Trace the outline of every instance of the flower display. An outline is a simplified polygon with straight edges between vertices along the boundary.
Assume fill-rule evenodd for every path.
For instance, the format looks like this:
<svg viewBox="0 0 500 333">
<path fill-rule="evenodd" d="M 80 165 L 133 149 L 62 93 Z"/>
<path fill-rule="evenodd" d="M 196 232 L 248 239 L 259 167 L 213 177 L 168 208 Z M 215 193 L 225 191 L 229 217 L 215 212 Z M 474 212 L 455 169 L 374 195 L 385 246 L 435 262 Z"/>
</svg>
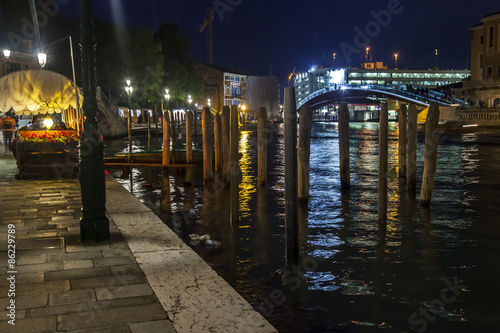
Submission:
<svg viewBox="0 0 500 333">
<path fill-rule="evenodd" d="M 80 135 L 75 132 L 71 131 L 54 131 L 44 132 L 41 135 L 40 132 L 32 132 L 28 131 L 19 135 L 19 142 L 38 143 L 36 142 L 66 143 L 80 140 Z"/>
</svg>

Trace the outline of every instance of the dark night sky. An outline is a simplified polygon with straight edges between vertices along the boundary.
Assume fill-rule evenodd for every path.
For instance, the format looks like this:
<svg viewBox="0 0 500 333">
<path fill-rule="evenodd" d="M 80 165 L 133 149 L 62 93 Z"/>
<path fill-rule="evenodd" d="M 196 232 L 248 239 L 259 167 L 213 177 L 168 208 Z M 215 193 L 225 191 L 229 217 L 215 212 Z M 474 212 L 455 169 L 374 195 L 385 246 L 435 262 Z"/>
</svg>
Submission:
<svg viewBox="0 0 500 333">
<path fill-rule="evenodd" d="M 206 33 L 198 33 L 208 7 L 214 4 L 225 5 L 228 10 L 216 12 L 214 20 L 214 64 L 229 68 L 237 64 L 240 69 L 247 69 L 257 75 L 268 75 L 271 64 L 273 74 L 279 77 L 282 83 L 286 83 L 286 76 L 295 68 L 299 71 L 305 71 L 312 65 L 333 66 L 332 52 L 337 52 L 336 66 L 346 66 L 348 62 L 341 48 L 342 43 L 355 47 L 355 28 L 365 31 L 368 23 L 373 60 L 382 61 L 390 67 L 394 66 L 393 53 L 399 53 L 398 68 L 434 68 L 435 60 L 434 49 L 439 49 L 439 68 L 465 69 L 469 58 L 470 42 L 470 27 L 478 24 L 483 16 L 500 10 L 500 3 L 492 0 L 457 1 L 453 0 L 343 0 L 311 0 L 307 1 L 289 0 L 143 0 L 139 1 L 125 0 L 94 1 L 94 16 L 105 21 L 119 20 L 127 25 L 155 29 L 162 23 L 172 22 L 180 26 L 193 45 L 192 54 L 199 61 L 206 61 Z M 68 16 L 78 15 L 79 1 L 73 0 L 60 7 L 61 14 Z M 383 26 L 377 23 L 372 13 L 387 10 L 390 5 L 393 12 Z M 359 66 L 360 56 L 354 52 L 351 56 L 351 66 Z"/>
</svg>

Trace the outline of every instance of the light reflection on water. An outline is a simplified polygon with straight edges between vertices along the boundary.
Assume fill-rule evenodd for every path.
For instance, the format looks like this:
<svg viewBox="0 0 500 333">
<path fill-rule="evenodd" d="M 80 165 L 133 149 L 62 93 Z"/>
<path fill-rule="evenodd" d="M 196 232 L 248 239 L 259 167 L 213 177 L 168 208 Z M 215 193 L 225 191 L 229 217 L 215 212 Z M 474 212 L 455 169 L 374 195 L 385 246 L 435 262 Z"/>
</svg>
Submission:
<svg viewBox="0 0 500 333">
<path fill-rule="evenodd" d="M 430 322 L 425 332 L 468 331 L 478 328 L 488 331 L 500 326 L 499 307 L 494 301 L 486 301 L 493 294 L 499 295 L 498 285 L 486 281 L 497 281 L 500 276 L 498 261 L 500 231 L 498 198 L 500 194 L 500 176 L 498 170 L 500 159 L 500 136 L 486 133 L 440 134 L 438 168 L 431 209 L 421 208 L 418 203 L 419 189 L 414 197 L 406 191 L 404 180 L 389 179 L 388 222 L 381 227 L 377 221 L 378 124 L 370 123 L 353 123 L 350 129 L 351 181 L 352 187 L 348 194 L 340 192 L 338 144 L 336 123 L 314 123 L 311 144 L 311 196 L 308 207 L 299 210 L 300 252 L 314 261 L 302 267 L 304 278 L 295 290 L 285 286 L 273 273 L 284 265 L 284 179 L 282 126 L 269 136 L 269 171 L 267 191 L 256 190 L 255 132 L 241 132 L 242 174 L 240 189 L 241 228 L 234 230 L 229 223 L 227 190 L 202 187 L 201 168 L 185 172 L 171 170 L 169 177 L 161 176 L 160 169 L 138 168 L 134 171 L 132 186 L 127 178 L 119 181 L 131 190 L 189 244 L 189 233 L 210 234 L 212 238 L 221 241 L 222 248 L 212 249 L 200 242 L 191 245 L 207 262 L 282 332 L 314 332 L 333 331 L 344 324 L 353 325 L 356 332 L 370 332 L 380 327 L 396 332 L 411 330 L 410 316 L 440 298 L 442 289 L 447 288 L 442 279 L 459 278 L 467 287 Z M 389 138 L 389 171 L 397 166 L 397 125 L 391 123 Z M 421 183 L 424 150 L 423 133 L 419 132 L 417 183 Z M 286 297 L 278 301 L 273 296 L 276 290 L 282 291 Z M 153 189 L 142 189 L 143 182 L 153 184 Z M 192 186 L 184 186 L 183 181 L 192 180 Z M 187 214 L 193 207 L 196 212 L 194 217 Z"/>
<path fill-rule="evenodd" d="M 255 188 L 256 179 L 255 175 L 256 173 L 254 169 L 251 165 L 252 160 L 251 157 L 251 151 L 252 147 L 250 143 L 250 136 L 251 132 L 247 131 L 241 131 L 240 135 L 239 148 L 239 152 L 241 155 L 240 160 L 241 180 L 239 186 L 240 190 L 239 199 L 240 214 L 242 218 L 249 217 L 252 209 L 249 205 L 249 202 L 252 198 L 252 194 L 256 192 L 256 186 Z M 255 144 L 252 146 L 255 147 Z"/>
</svg>

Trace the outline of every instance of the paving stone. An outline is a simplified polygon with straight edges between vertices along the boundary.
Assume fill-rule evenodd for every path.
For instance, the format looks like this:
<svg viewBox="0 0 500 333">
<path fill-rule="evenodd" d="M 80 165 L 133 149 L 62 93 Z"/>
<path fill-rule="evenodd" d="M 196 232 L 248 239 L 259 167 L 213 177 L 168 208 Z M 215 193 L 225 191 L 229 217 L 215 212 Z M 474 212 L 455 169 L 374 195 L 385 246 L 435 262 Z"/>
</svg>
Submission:
<svg viewBox="0 0 500 333">
<path fill-rule="evenodd" d="M 129 324 L 130 332 L 133 333 L 155 333 L 159 332 L 166 333 L 176 333 L 176 331 L 169 320 L 160 320 L 156 321 L 153 321 L 137 323 Z"/>
<path fill-rule="evenodd" d="M 23 309 L 24 310 L 20 310 L 16 309 L 15 316 L 15 318 L 16 320 L 20 319 L 24 319 L 26 316 L 27 311 Z M 0 315 L 0 321 L 8 321 L 12 319 L 6 315 L 2 315 L 1 317 Z M 6 312 L 5 314 L 7 314 Z"/>
<path fill-rule="evenodd" d="M 83 278 L 105 276 L 112 275 L 111 270 L 107 267 L 96 267 L 92 269 L 75 269 L 71 270 L 55 271 L 45 273 L 45 281 L 52 281 L 69 280 L 77 278 Z"/>
<path fill-rule="evenodd" d="M 47 230 L 56 229 L 57 227 L 57 225 L 53 225 L 45 224 L 46 225 L 42 225 L 36 226 L 36 229 L 37 231 L 42 230 Z"/>
<path fill-rule="evenodd" d="M 56 212 L 59 214 L 64 213 L 68 213 L 72 214 L 76 212 L 75 209 L 61 209 Z"/>
<path fill-rule="evenodd" d="M 25 208 L 23 209 L 19 209 L 19 212 L 22 213 L 34 213 L 38 212 L 38 208 Z"/>
<path fill-rule="evenodd" d="M 35 231 L 33 229 L 32 232 L 24 235 L 19 235 L 18 239 L 34 239 L 34 245 L 38 248 L 48 247 L 52 247 L 55 245 L 51 244 L 50 246 L 47 245 L 49 240 L 51 241 L 49 242 L 54 242 L 54 238 L 58 237 L 57 236 L 57 231 L 49 231 L 49 232 L 45 230 L 37 232 L 33 232 Z M 58 247 L 61 247 L 60 243 Z"/>
<path fill-rule="evenodd" d="M 45 236 L 48 238 L 41 238 L 35 239 L 35 247 L 36 249 L 55 248 L 63 248 L 64 241 L 62 237 L 57 237 L 56 238 L 57 234 L 56 232 L 50 234 L 50 236 Z"/>
<path fill-rule="evenodd" d="M 35 256 L 22 256 L 17 259 L 17 266 L 24 265 L 40 264 L 48 262 L 47 261 L 47 255 L 45 254 L 41 255 Z"/>
<path fill-rule="evenodd" d="M 133 257 L 132 257 L 131 253 L 129 253 L 130 255 L 126 257 L 114 257 L 102 258 L 94 259 L 95 267 L 108 266 L 132 265 L 137 263 Z"/>
<path fill-rule="evenodd" d="M 33 249 L 35 248 L 35 239 L 31 238 L 33 239 L 17 239 L 16 244 L 16 250 Z"/>
<path fill-rule="evenodd" d="M 102 256 L 103 258 L 114 257 L 121 257 L 132 256 L 132 251 L 131 253 L 130 249 L 111 249 L 107 250 L 101 250 Z"/>
<path fill-rule="evenodd" d="M 91 302 L 96 300 L 96 296 L 93 289 L 82 289 L 76 290 L 67 291 L 63 293 L 49 293 L 49 305 L 74 304 L 86 303 Z"/>
<path fill-rule="evenodd" d="M 109 268 L 114 276 L 125 276 L 131 274 L 144 274 L 137 264 L 136 264 L 131 265 L 115 266 L 110 266 Z"/>
<path fill-rule="evenodd" d="M 128 298 L 105 301 L 83 303 L 77 304 L 69 304 L 50 306 L 32 309 L 28 309 L 26 316 L 29 317 L 35 317 L 52 315 L 57 314 L 64 314 L 84 312 L 98 311 L 102 309 L 110 309 L 144 305 L 157 304 L 158 300 L 153 294 L 148 296 L 134 297 Z"/>
<path fill-rule="evenodd" d="M 52 333 L 56 331 L 57 320 L 55 316 L 48 316 L 46 317 L 32 318 L 28 319 L 24 319 L 16 320 L 15 326 L 10 325 L 7 321 L 0 321 L 0 332 L 5 333 L 21 333 Z"/>
<path fill-rule="evenodd" d="M 63 261 L 63 268 L 64 270 L 73 269 L 86 268 L 90 268 L 94 267 L 94 261 L 92 260 L 67 260 Z"/>
<path fill-rule="evenodd" d="M 108 300 L 112 299 L 132 297 L 149 295 L 153 294 L 151 287 L 147 283 L 145 284 L 128 285 L 122 286 L 112 287 L 96 288 L 95 291 L 98 300 Z"/>
<path fill-rule="evenodd" d="M 17 296 L 16 294 L 15 300 L 16 310 L 21 309 L 26 309 L 46 306 L 48 301 L 48 295 L 46 292 L 45 294 L 33 295 L 25 295 Z M 0 308 L 5 309 L 10 303 L 10 298 L 6 297 L 0 299 Z"/>
<path fill-rule="evenodd" d="M 16 281 L 16 295 L 30 295 L 37 294 L 58 293 L 68 291 L 72 288 L 69 280 L 61 281 L 49 281 L 42 283 L 20 284 L 17 282 L 21 279 L 19 277 Z"/>
<path fill-rule="evenodd" d="M 137 306 L 124 308 L 106 309 L 98 311 L 84 312 L 73 314 L 58 315 L 58 330 L 73 330 L 77 328 L 81 329 L 98 327 L 102 327 L 120 324 L 165 319 L 166 315 L 162 307 L 158 304 L 152 304 L 150 305 Z"/>
<path fill-rule="evenodd" d="M 60 248 L 54 248 L 36 249 L 32 248 L 30 249 L 25 249 L 16 251 L 16 255 L 19 259 L 22 256 L 33 256 L 45 254 L 49 255 L 53 254 L 62 253 L 64 249 Z"/>
<path fill-rule="evenodd" d="M 48 272 L 57 271 L 62 269 L 62 263 L 45 263 L 41 264 L 33 264 L 29 265 L 17 266 L 17 272 L 20 273 L 29 273 L 44 272 Z"/>
<path fill-rule="evenodd" d="M 54 216 L 50 219 L 53 221 L 62 221 L 66 222 L 73 221 L 76 223 L 77 221 L 79 224 L 80 220 L 76 218 L 71 215 L 66 215 Z"/>
<path fill-rule="evenodd" d="M 105 249 L 111 249 L 110 245 L 107 243 L 103 244 L 95 245 L 92 246 L 88 245 L 66 245 L 66 252 L 70 253 L 77 252 L 81 252 L 90 250 L 93 251 Z"/>
<path fill-rule="evenodd" d="M 6 219 L 2 218 L 1 223 L 2 225 L 13 224 L 17 225 L 22 223 L 23 221 L 22 219 L 16 218 Z"/>
<path fill-rule="evenodd" d="M 129 325 L 125 324 L 121 324 L 123 325 L 117 325 L 105 327 L 88 329 L 82 330 L 76 330 L 66 331 L 69 333 L 130 333 Z"/>
<path fill-rule="evenodd" d="M 16 276 L 16 286 L 20 286 L 24 284 L 29 284 L 42 283 L 44 280 L 44 273 L 38 272 L 37 273 L 33 273 L 19 274 L 19 272 Z M 0 286 L 7 286 L 9 282 L 5 279 L 4 278 L 0 279 Z"/>
<path fill-rule="evenodd" d="M 92 259 L 99 258 L 103 257 L 101 251 L 86 251 L 84 252 L 62 253 L 64 252 L 53 254 L 49 254 L 47 257 L 47 262 L 56 262 L 66 260 L 79 260 Z"/>
<path fill-rule="evenodd" d="M 147 281 L 142 272 L 138 274 L 130 274 L 114 276 L 110 276 L 90 278 L 80 279 L 75 279 L 71 280 L 71 285 L 72 289 L 100 288 L 106 287 L 109 288 L 133 284 L 145 283 Z"/>
</svg>

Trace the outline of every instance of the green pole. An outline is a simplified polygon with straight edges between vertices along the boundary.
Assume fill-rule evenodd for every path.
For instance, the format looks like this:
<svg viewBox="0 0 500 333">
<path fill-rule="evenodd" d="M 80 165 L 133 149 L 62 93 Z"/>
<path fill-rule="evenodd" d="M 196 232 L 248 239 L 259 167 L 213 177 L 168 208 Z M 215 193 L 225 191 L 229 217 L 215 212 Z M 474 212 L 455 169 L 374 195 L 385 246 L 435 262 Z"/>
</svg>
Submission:
<svg viewBox="0 0 500 333">
<path fill-rule="evenodd" d="M 105 175 L 103 153 L 103 143 L 98 130 L 97 113 L 98 109 L 96 97 L 96 88 L 94 27 L 91 19 L 92 11 L 92 0 L 81 0 L 81 28 L 82 82 L 84 99 L 83 108 L 85 119 L 83 126 L 83 132 L 80 149 L 80 179 L 83 214 L 80 224 L 81 241 L 104 241 L 110 239 L 109 222 L 105 215 Z"/>
</svg>

